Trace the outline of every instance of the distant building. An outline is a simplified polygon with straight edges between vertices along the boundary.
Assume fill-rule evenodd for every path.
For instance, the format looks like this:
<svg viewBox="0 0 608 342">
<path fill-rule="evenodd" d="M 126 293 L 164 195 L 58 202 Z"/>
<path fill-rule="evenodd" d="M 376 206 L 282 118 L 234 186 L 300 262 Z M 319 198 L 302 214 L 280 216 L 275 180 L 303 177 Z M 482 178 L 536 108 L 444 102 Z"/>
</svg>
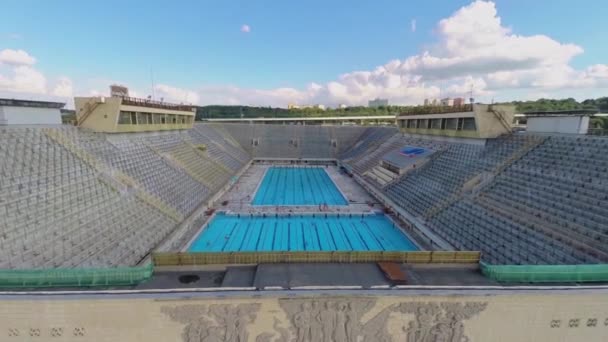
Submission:
<svg viewBox="0 0 608 342">
<path fill-rule="evenodd" d="M 442 107 L 443 106 L 453 106 L 454 104 L 454 99 L 448 97 L 448 98 L 441 99 L 440 103 Z"/>
<path fill-rule="evenodd" d="M 461 97 L 457 97 L 459 98 L 454 98 L 453 102 L 453 106 L 463 106 L 465 103 L 465 99 Z"/>
<path fill-rule="evenodd" d="M 47 125 L 62 124 L 60 111 L 65 105 L 65 103 L 11 99 L 0 99 L 0 125 Z"/>
<path fill-rule="evenodd" d="M 338 107 L 340 109 L 344 109 L 348 107 L 346 104 L 339 104 Z"/>
<path fill-rule="evenodd" d="M 373 108 L 381 107 L 385 107 L 388 106 L 388 99 L 384 99 L 376 98 L 376 99 L 368 101 L 368 107 Z"/>
<path fill-rule="evenodd" d="M 288 109 L 311 109 L 311 108 L 315 109 L 326 110 L 326 106 L 321 104 L 309 105 L 298 105 L 294 103 L 289 103 L 288 105 Z"/>
<path fill-rule="evenodd" d="M 438 104 L 438 100 L 436 99 L 430 99 L 428 98 L 424 100 L 424 106 L 434 106 Z"/>
</svg>

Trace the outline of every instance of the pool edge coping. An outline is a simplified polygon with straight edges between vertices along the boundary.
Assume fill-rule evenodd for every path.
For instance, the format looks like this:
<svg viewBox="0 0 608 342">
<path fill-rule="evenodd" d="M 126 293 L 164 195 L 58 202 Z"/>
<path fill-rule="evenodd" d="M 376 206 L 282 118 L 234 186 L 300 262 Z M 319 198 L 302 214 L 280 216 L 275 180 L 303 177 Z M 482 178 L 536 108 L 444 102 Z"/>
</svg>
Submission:
<svg viewBox="0 0 608 342">
<path fill-rule="evenodd" d="M 266 167 L 252 195 L 249 205 L 254 206 L 253 201 L 254 201 L 261 186 L 266 176 L 268 171 L 272 166 L 268 167 Z"/>
<path fill-rule="evenodd" d="M 186 253 L 190 252 L 189 250 L 192 245 L 198 238 L 209 224 L 216 216 L 218 212 L 216 209 L 211 216 L 209 216 L 205 222 L 192 237 L 184 247 L 179 251 L 182 252 L 186 252 Z"/>
<path fill-rule="evenodd" d="M 344 194 L 342 190 L 331 176 L 324 167 L 323 169 L 324 171 L 328 177 L 332 182 L 335 187 L 336 187 L 346 203 L 345 207 L 346 206 L 349 206 L 350 204 L 348 197 Z M 337 165 L 336 167 L 338 170 L 339 172 L 339 168 Z"/>
</svg>

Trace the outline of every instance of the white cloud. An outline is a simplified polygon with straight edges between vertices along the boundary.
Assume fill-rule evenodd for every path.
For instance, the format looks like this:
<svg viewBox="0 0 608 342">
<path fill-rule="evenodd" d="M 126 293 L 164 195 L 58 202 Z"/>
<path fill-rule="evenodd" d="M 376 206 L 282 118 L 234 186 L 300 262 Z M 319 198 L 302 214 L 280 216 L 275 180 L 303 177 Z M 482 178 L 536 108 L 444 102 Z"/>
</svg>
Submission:
<svg viewBox="0 0 608 342">
<path fill-rule="evenodd" d="M 391 104 L 420 104 L 424 99 L 442 96 L 460 96 L 467 97 L 472 88 L 475 99 L 480 101 L 525 99 L 542 94 L 546 97 L 554 96 L 593 97 L 608 92 L 608 65 L 599 64 L 577 69 L 571 66 L 571 60 L 584 52 L 580 46 L 566 42 L 560 42 L 544 34 L 521 35 L 508 26 L 504 25 L 493 2 L 485 1 L 475 1 L 457 10 L 450 16 L 438 22 L 435 30 L 437 39 L 426 49 L 417 54 L 390 61 L 371 70 L 359 70 L 340 75 L 333 80 L 322 84 L 312 82 L 305 88 L 288 88 L 262 89 L 244 88 L 228 85 L 209 85 L 191 89 L 185 89 L 175 85 L 159 84 L 155 86 L 156 98 L 163 97 L 166 102 L 203 104 L 235 104 L 273 106 L 285 107 L 289 103 L 310 104 L 319 103 L 332 106 L 342 103 L 350 105 L 365 105 L 368 100 L 376 97 L 388 98 Z M 0 50 L 0 90 L 16 91 L 64 96 L 74 93 L 86 94 L 110 82 L 103 82 L 74 89 L 70 78 L 61 78 L 53 83 L 52 91 L 48 91 L 45 76 L 34 68 L 36 60 L 24 50 Z M 250 26 L 245 24 L 240 28 L 243 33 L 251 32 Z M 412 19 L 409 26 L 412 31 L 416 31 L 416 20 Z M 138 96 L 137 92 L 131 90 L 131 95 Z"/>
<path fill-rule="evenodd" d="M 5 49 L 0 51 L 0 64 L 19 65 L 33 65 L 36 63 L 36 59 L 27 53 L 26 51 L 20 50 Z"/>
<path fill-rule="evenodd" d="M 504 26 L 494 3 L 487 1 L 476 1 L 456 11 L 449 17 L 439 21 L 436 29 L 438 40 L 427 50 L 401 60 L 393 60 L 370 71 L 355 71 L 341 75 L 335 80 L 322 85 L 314 84 L 304 90 L 292 89 L 278 89 L 262 90 L 231 87 L 213 87 L 212 96 L 207 88 L 200 92 L 202 103 L 256 104 L 285 106 L 288 102 L 363 105 L 371 98 L 384 97 L 397 104 L 420 104 L 425 97 L 450 96 L 468 96 L 472 87 L 474 96 L 486 101 L 497 95 L 501 98 L 515 90 L 530 89 L 536 93 L 566 89 L 578 89 L 607 86 L 608 65 L 595 65 L 581 71 L 572 68 L 569 64 L 573 57 L 583 53 L 583 49 L 575 44 L 563 43 L 541 34 L 526 36 L 516 34 L 510 27 Z M 414 31 L 417 23 L 412 19 L 409 26 Z"/>
<path fill-rule="evenodd" d="M 573 57 L 583 52 L 581 47 L 571 44 L 563 44 L 543 35 L 523 36 L 513 34 L 510 29 L 501 25 L 501 18 L 497 16 L 497 12 L 494 2 L 476 1 L 462 8 L 449 17 L 440 21 L 437 30 L 439 37 L 439 41 L 434 47 L 433 52 L 428 51 L 405 59 L 402 66 L 404 72 L 420 75 L 429 80 L 488 74 L 493 72 L 523 70 L 567 64 Z"/>
<path fill-rule="evenodd" d="M 66 77 L 60 77 L 52 92 L 53 96 L 64 97 L 72 97 L 73 95 L 73 87 L 71 79 L 70 79 Z"/>
<path fill-rule="evenodd" d="M 157 98 L 162 98 L 166 102 L 176 103 L 195 104 L 199 103 L 200 98 L 196 92 L 188 90 L 170 86 L 163 84 L 159 84 L 154 87 Z"/>
<path fill-rule="evenodd" d="M 487 85 L 485 80 L 481 77 L 475 78 L 468 76 L 463 79 L 461 83 L 452 84 L 445 89 L 442 95 L 454 97 L 460 97 L 469 98 L 471 93 L 477 96 L 488 96 L 494 93 L 491 91 L 487 90 Z"/>
<path fill-rule="evenodd" d="M 72 81 L 66 77 L 61 77 L 57 79 L 51 91 L 47 86 L 47 77 L 35 67 L 36 59 L 27 52 L 22 50 L 5 49 L 0 51 L 0 95 L 9 97 L 30 98 L 67 102 L 71 102 L 72 92 Z"/>
<path fill-rule="evenodd" d="M 587 77 L 602 79 L 607 79 L 608 81 L 608 65 L 597 64 L 591 66 L 586 69 L 585 73 Z"/>
<path fill-rule="evenodd" d="M 11 68 L 10 71 L 11 75 L 5 76 L 0 72 L 0 91 L 16 92 L 20 92 L 38 94 L 46 94 L 46 78 L 41 72 L 27 65 L 21 65 Z"/>
</svg>

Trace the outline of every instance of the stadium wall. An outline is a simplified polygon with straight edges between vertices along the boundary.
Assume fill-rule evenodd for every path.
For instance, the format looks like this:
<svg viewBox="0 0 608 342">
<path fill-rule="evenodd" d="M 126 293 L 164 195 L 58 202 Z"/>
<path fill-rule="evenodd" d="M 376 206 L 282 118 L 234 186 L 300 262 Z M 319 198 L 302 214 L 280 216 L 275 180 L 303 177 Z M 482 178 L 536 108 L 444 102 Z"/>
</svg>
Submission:
<svg viewBox="0 0 608 342">
<path fill-rule="evenodd" d="M 546 133 L 582 134 L 586 134 L 589 127 L 589 116 L 564 116 L 566 117 L 548 116 L 544 117 L 540 116 L 531 116 L 527 118 L 527 132 Z"/>
<path fill-rule="evenodd" d="M 61 125 L 61 116 L 59 108 L 42 108 L 28 107 L 6 106 L 0 106 L 0 125 Z"/>
<path fill-rule="evenodd" d="M 60 341 L 143 341 L 147 342 L 162 341 L 206 342 L 213 341 L 368 341 L 513 341 L 606 341 L 608 334 L 608 289 L 546 289 L 542 291 L 521 288 L 460 290 L 456 289 L 422 288 L 413 290 L 371 290 L 364 295 L 351 290 L 329 291 L 300 290 L 287 293 L 283 291 L 267 291 L 254 298 L 241 291 L 225 291 L 221 293 L 197 292 L 163 292 L 157 289 L 156 293 L 108 291 L 104 293 L 0 294 L 0 330 L 7 341 L 55 340 Z M 324 339 L 325 334 L 332 338 Z"/>
</svg>

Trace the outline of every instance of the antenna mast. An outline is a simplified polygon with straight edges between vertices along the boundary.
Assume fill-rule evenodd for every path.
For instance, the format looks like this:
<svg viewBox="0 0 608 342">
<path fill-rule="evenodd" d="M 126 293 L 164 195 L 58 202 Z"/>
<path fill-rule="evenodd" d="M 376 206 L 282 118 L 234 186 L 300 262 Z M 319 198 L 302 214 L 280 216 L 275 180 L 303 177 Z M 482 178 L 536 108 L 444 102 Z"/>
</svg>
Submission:
<svg viewBox="0 0 608 342">
<path fill-rule="evenodd" d="M 475 84 L 471 83 L 469 95 L 470 104 L 472 105 L 474 102 L 473 93 L 474 85 Z"/>
<path fill-rule="evenodd" d="M 153 70 L 151 66 L 150 71 L 151 80 L 152 92 L 152 100 L 155 100 L 155 90 L 154 81 Z"/>
</svg>

